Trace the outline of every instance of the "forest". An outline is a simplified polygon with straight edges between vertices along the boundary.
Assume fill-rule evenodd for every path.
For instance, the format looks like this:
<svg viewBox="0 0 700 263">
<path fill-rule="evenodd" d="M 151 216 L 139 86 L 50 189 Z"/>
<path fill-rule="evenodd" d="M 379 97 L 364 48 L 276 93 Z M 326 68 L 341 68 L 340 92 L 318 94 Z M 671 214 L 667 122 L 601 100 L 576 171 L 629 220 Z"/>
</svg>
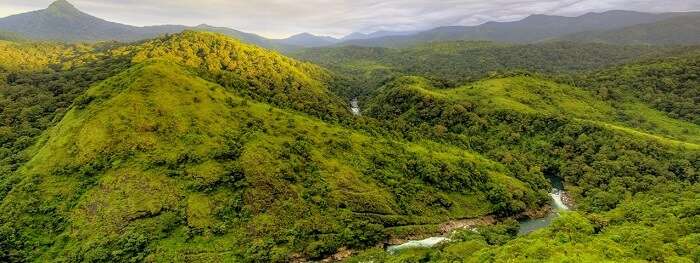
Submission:
<svg viewBox="0 0 700 263">
<path fill-rule="evenodd" d="M 398 48 L 343 46 L 301 49 L 282 54 L 218 33 L 190 30 L 136 42 L 61 43 L 0 36 L 0 118 L 0 262 L 296 262 L 319 261 L 374 262 L 700 262 L 700 46 L 623 45 L 558 41 L 522 44 L 475 41 L 433 42 Z M 519 231 L 522 222 L 541 218 L 552 212 L 553 177 L 562 182 L 570 210 L 559 212 L 549 224 L 527 234 Z M 450 240 L 434 246 L 391 251 L 388 247 L 439 235 Z M 358 101 L 360 114 L 351 113 L 353 100 Z"/>
</svg>

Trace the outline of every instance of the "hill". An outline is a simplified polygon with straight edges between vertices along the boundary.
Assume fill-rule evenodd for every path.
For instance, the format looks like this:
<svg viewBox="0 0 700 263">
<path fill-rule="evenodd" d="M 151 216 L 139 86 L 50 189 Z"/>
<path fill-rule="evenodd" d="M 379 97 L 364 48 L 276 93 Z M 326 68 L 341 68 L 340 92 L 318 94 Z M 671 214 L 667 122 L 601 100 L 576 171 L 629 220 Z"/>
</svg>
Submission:
<svg viewBox="0 0 700 263">
<path fill-rule="evenodd" d="M 296 58 L 322 65 L 335 73 L 348 79 L 347 90 L 337 91 L 347 97 L 366 96 L 394 77 L 405 75 L 417 75 L 432 79 L 449 86 L 457 86 L 466 82 L 475 81 L 496 73 L 522 70 L 549 74 L 571 72 L 578 72 L 603 68 L 648 56 L 664 54 L 669 48 L 641 46 L 622 46 L 602 44 L 563 42 L 554 42 L 520 45 L 514 45 L 485 42 L 456 41 L 425 44 L 409 48 L 396 49 L 364 47 L 346 47 L 309 49 L 293 54 Z"/>
<path fill-rule="evenodd" d="M 653 23 L 649 23 L 631 26 L 620 29 L 601 32 L 584 32 L 562 37 L 559 39 L 582 42 L 596 42 L 616 44 L 638 44 L 659 45 L 682 44 L 696 44 L 700 43 L 700 30 L 697 28 L 700 23 L 700 14 L 694 13 L 667 19 Z"/>
<path fill-rule="evenodd" d="M 393 36 L 412 35 L 417 33 L 419 32 L 411 31 L 378 31 L 366 34 L 357 32 L 352 33 L 340 39 L 341 41 L 362 40 L 377 38 L 384 37 Z"/>
<path fill-rule="evenodd" d="M 685 15 L 681 13 L 672 13 L 654 14 L 629 11 L 609 11 L 602 13 L 591 13 L 576 17 L 569 17 L 542 15 L 533 15 L 519 21 L 509 22 L 490 22 L 476 26 L 455 26 L 441 27 L 407 36 L 392 36 L 361 40 L 352 40 L 341 43 L 341 45 L 348 45 L 378 47 L 404 47 L 424 43 L 444 41 L 467 40 L 481 40 L 512 43 L 529 43 L 541 41 L 556 37 L 582 32 L 593 31 L 605 31 L 624 28 L 630 26 L 657 22 L 668 18 Z"/>
<path fill-rule="evenodd" d="M 573 120 L 584 120 L 589 123 L 598 124 L 605 123 L 604 128 L 620 127 L 615 130 L 626 131 L 625 127 L 640 129 L 636 134 L 643 135 L 649 139 L 665 136 L 676 140 L 659 140 L 663 143 L 685 145 L 695 148 L 700 147 L 700 126 L 668 117 L 663 113 L 654 110 L 642 103 L 631 99 L 623 103 L 605 101 L 586 90 L 531 77 L 516 77 L 498 78 L 482 81 L 456 88 L 441 89 L 432 87 L 429 80 L 413 77 L 404 77 L 384 88 L 368 103 L 366 114 L 386 119 L 407 118 L 413 122 L 428 116 L 421 116 L 422 110 L 411 110 L 416 104 L 420 105 L 420 100 L 437 100 L 447 104 L 469 103 L 476 107 L 498 112 L 503 111 L 531 115 L 560 115 Z M 426 108 L 425 110 L 441 118 L 437 109 Z M 419 99 L 425 96 L 431 99 Z"/>
<path fill-rule="evenodd" d="M 568 83 L 585 88 L 599 94 L 599 96 L 611 101 L 622 101 L 627 100 L 631 97 L 644 102 L 658 110 L 664 112 L 673 118 L 682 119 L 700 125 L 700 116 L 698 111 L 700 102 L 700 93 L 697 74 L 700 56 L 696 47 L 689 47 L 685 49 L 681 49 L 669 53 L 665 56 L 637 61 L 633 63 L 622 65 L 580 74 L 570 74 L 562 77 L 561 82 Z"/>
<path fill-rule="evenodd" d="M 102 261 L 174 260 L 178 261 L 235 259 L 249 261 L 286 261 L 296 258 L 321 258 L 343 247 L 360 248 L 374 245 L 399 230 L 413 227 L 417 231 L 432 231 L 439 223 L 451 218 L 469 218 L 491 213 L 496 209 L 486 200 L 511 200 L 512 204 L 500 209 L 520 210 L 537 204 L 537 195 L 509 174 L 505 168 L 480 156 L 443 145 L 395 141 L 373 137 L 263 103 L 246 100 L 225 88 L 201 78 L 171 60 L 148 59 L 92 87 L 79 98 L 56 126 L 48 130 L 39 142 L 29 150 L 34 156 L 16 172 L 2 177 L 3 184 L 0 241 L 4 259 Z M 508 190 L 493 192 L 493 188 Z"/>
<path fill-rule="evenodd" d="M 77 9 L 65 0 L 58 0 L 50 5 L 47 9 L 11 16 L 0 19 L 0 29 L 18 33 L 24 36 L 35 39 L 69 41 L 69 42 L 80 41 L 100 41 L 109 40 L 132 41 L 149 38 L 166 33 L 172 33 L 180 31 L 185 28 L 171 28 L 167 30 L 161 30 L 165 28 L 139 28 L 122 24 L 106 21 L 84 13 Z"/>
<path fill-rule="evenodd" d="M 162 25 L 139 27 L 107 21 L 82 12 L 66 0 L 57 0 L 46 9 L 0 18 L 0 30 L 19 35 L 25 38 L 36 40 L 45 40 L 67 42 L 71 43 L 78 42 L 92 42 L 109 41 L 132 42 L 149 39 L 169 34 L 179 33 L 186 30 L 207 31 L 221 33 L 238 39 L 244 42 L 261 46 L 267 48 L 286 51 L 299 49 L 300 47 L 287 45 L 278 41 L 265 38 L 257 35 L 228 28 L 203 25 L 192 27 L 177 25 Z"/>
<path fill-rule="evenodd" d="M 349 262 L 612 261 L 693 262 L 697 257 L 698 172 L 700 168 L 700 126 L 696 121 L 697 47 L 675 48 L 558 42 L 521 45 L 463 41 L 425 44 L 403 49 L 349 47 L 306 50 L 298 56 L 328 67 L 332 71 L 218 34 L 193 30 L 138 43 L 65 44 L 0 41 L 0 261 L 119 262 L 296 262 L 357 254 Z M 559 179 L 575 212 L 563 213 L 549 226 L 519 238 L 517 220 L 547 213 L 550 190 Z M 436 247 L 389 254 L 381 245 L 442 234 L 454 241 Z M 361 116 L 351 116 L 348 99 L 360 96 Z M 454 231 L 457 225 L 478 220 L 490 224 Z"/>
<path fill-rule="evenodd" d="M 226 87 L 234 88 L 258 100 L 270 102 L 278 105 L 303 111 L 328 119 L 335 119 L 349 114 L 344 102 L 332 95 L 329 90 L 330 74 L 323 69 L 314 65 L 297 61 L 258 47 L 246 44 L 222 35 L 204 32 L 187 31 L 182 33 L 150 41 L 135 47 L 133 60 L 137 63 L 150 58 L 166 58 L 185 65 L 196 68 L 213 80 Z"/>
<path fill-rule="evenodd" d="M 292 46 L 307 47 L 315 47 L 328 46 L 336 43 L 340 40 L 330 37 L 322 36 L 317 36 L 307 33 L 301 33 L 288 38 L 279 40 L 281 43 Z"/>
</svg>

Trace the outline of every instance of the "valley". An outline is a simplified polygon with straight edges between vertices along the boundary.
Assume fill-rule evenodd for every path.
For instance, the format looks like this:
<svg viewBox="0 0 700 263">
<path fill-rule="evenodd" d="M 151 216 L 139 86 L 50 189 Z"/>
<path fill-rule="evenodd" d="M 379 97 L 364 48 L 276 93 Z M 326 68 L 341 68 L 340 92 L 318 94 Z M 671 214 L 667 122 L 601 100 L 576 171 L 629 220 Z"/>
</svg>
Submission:
<svg viewBox="0 0 700 263">
<path fill-rule="evenodd" d="M 383 31 L 352 34 L 344 38 L 320 37 L 303 32 L 287 39 L 269 39 L 228 28 L 209 26 L 132 26 L 104 21 L 60 0 L 45 9 L 0 19 L 0 44 L 0 262 L 696 262 L 700 260 L 700 50 L 693 13 L 650 13 L 611 11 L 571 17 L 535 15 L 514 22 L 491 22 L 476 26 L 439 27 L 428 31 Z"/>
</svg>

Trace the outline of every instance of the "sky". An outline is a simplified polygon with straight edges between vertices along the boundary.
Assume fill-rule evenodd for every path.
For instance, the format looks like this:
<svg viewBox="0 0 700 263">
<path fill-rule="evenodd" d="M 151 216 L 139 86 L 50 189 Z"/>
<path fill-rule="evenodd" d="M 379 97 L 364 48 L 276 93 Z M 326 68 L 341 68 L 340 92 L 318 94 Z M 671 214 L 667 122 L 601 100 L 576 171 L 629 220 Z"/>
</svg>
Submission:
<svg viewBox="0 0 700 263">
<path fill-rule="evenodd" d="M 700 10 L 700 0 L 198 0 L 194 1 L 174 0 L 68 0 L 82 11 L 107 20 L 138 26 L 168 24 L 196 25 L 205 23 L 210 25 L 228 27 L 272 38 L 282 38 L 302 32 L 339 37 L 355 32 L 367 33 L 381 30 L 396 31 L 407 31 L 426 30 L 439 26 L 462 25 L 476 25 L 491 21 L 512 21 L 521 19 L 533 14 L 576 16 L 591 12 L 600 12 L 610 10 L 632 10 L 650 12 L 693 11 Z M 0 17 L 44 8 L 50 4 L 53 0 L 0 0 Z"/>
</svg>

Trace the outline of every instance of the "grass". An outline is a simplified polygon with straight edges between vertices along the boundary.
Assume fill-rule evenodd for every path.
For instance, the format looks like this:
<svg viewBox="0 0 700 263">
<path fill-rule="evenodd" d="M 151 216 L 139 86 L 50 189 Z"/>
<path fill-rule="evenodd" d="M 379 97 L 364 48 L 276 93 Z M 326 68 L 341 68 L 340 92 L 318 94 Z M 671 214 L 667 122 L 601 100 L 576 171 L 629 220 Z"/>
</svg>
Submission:
<svg viewBox="0 0 700 263">
<path fill-rule="evenodd" d="M 585 90 L 532 77 L 511 77 L 482 81 L 452 89 L 434 91 L 452 100 L 459 101 L 468 101 L 484 105 L 497 110 L 513 110 L 524 113 L 537 114 L 560 115 L 593 122 L 618 131 L 628 131 L 646 138 L 654 138 L 675 145 L 681 144 L 693 148 L 697 148 L 700 141 L 700 126 L 684 121 L 672 118 L 640 102 L 633 101 L 614 105 L 610 102 L 599 99 L 593 94 Z"/>
<path fill-rule="evenodd" d="M 60 123 L 46 133 L 40 143 L 32 148 L 34 156 L 15 176 L 25 177 L 17 190 L 10 193 L 0 207 L 4 214 L 1 218 L 19 224 L 35 217 L 36 205 L 51 207 L 51 214 L 66 220 L 49 232 L 37 233 L 44 225 L 35 219 L 20 231 L 31 240 L 45 240 L 47 246 L 32 253 L 40 260 L 63 259 L 99 260 L 109 256 L 109 252 L 124 246 L 144 246 L 151 255 L 134 254 L 128 250 L 123 250 L 123 260 L 147 257 L 152 261 L 237 258 L 284 261 L 295 252 L 312 257 L 320 247 L 312 240 L 327 240 L 323 245 L 341 246 L 343 231 L 359 231 L 345 224 L 382 224 L 409 227 L 413 225 L 438 224 L 451 218 L 477 217 L 491 212 L 491 206 L 478 190 L 454 192 L 442 190 L 405 171 L 406 163 L 417 157 L 452 165 L 462 162 L 471 163 L 492 176 L 494 183 L 519 190 L 521 183 L 506 174 L 505 168 L 479 155 L 441 144 L 428 142 L 409 143 L 374 137 L 268 104 L 246 100 L 227 89 L 197 77 L 192 73 L 169 60 L 144 60 L 130 69 L 93 87 L 77 101 Z M 452 208 L 446 208 L 434 202 L 437 197 L 450 203 Z M 400 195 L 396 190 L 411 191 L 409 195 Z M 59 238 L 59 242 L 49 245 L 49 240 Z M 402 234 L 386 230 L 385 234 Z M 252 243 L 255 253 L 248 250 Z"/>
</svg>

